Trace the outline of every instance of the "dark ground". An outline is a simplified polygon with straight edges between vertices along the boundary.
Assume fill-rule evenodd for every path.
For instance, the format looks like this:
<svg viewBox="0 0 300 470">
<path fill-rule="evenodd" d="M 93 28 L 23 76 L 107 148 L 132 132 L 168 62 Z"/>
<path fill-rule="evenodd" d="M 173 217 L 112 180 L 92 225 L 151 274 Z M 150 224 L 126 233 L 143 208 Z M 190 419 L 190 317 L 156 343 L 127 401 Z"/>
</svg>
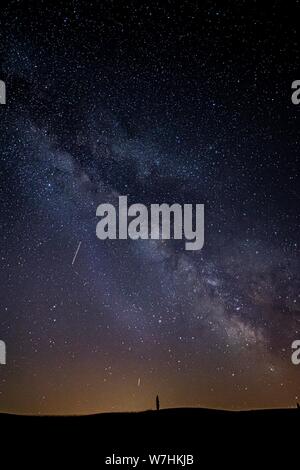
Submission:
<svg viewBox="0 0 300 470">
<path fill-rule="evenodd" d="M 76 417 L 37 417 L 0 414 L 1 432 L 1 459 L 7 458 L 8 467 L 30 465 L 30 468 L 43 468 L 47 465 L 54 469 L 78 465 L 85 469 L 110 468 L 104 464 L 105 457 L 114 454 L 120 456 L 138 456 L 142 459 L 152 453 L 169 454 L 193 454 L 195 463 L 186 467 L 209 469 L 217 464 L 231 468 L 256 468 L 273 465 L 286 469 L 299 460 L 300 438 L 300 413 L 297 409 L 232 412 L 201 409 L 166 409 L 158 412 L 148 411 L 137 413 L 126 413 L 104 414 Z M 162 467 L 181 468 L 181 465 L 165 464 Z M 137 468 L 145 468 L 147 464 L 140 462 Z M 133 468 L 119 464 L 117 468 Z"/>
</svg>

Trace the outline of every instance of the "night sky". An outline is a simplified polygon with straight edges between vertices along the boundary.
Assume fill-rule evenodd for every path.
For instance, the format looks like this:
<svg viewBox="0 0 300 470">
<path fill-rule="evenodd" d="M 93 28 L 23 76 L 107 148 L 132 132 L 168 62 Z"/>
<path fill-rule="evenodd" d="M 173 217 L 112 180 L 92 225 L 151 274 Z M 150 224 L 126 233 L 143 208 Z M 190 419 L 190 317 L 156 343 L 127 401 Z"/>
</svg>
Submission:
<svg viewBox="0 0 300 470">
<path fill-rule="evenodd" d="M 112 1 L 92 2 L 69 1 L 64 3 L 9 1 L 0 11 L 0 78 L 6 82 L 7 104 L 0 107 L 1 240 L 0 317 L 0 338 L 7 344 L 7 365 L 0 366 L 0 410 L 22 413 L 80 413 L 150 409 L 158 392 L 162 407 L 193 406 L 238 409 L 243 408 L 293 406 L 300 400 L 300 368 L 291 363 L 291 342 L 300 338 L 299 241 L 299 191 L 300 107 L 291 103 L 291 83 L 300 78 L 299 32 L 296 28 L 299 1 L 294 1 L 286 12 L 277 0 L 272 7 L 257 1 L 222 2 L 202 1 Z M 99 240 L 96 236 L 96 207 L 103 202 L 117 203 L 118 195 L 127 195 L 130 203 L 205 203 L 205 244 L 201 251 L 186 251 L 182 240 Z"/>
</svg>

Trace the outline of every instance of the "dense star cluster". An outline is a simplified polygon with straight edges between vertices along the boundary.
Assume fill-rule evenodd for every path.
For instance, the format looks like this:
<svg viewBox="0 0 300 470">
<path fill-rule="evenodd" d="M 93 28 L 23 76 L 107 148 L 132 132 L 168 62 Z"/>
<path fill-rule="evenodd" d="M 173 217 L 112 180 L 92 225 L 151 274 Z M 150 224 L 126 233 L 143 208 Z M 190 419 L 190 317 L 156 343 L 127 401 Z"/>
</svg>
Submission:
<svg viewBox="0 0 300 470">
<path fill-rule="evenodd" d="M 0 410 L 39 413 L 83 413 L 97 411 L 150 409 L 158 392 L 163 406 L 202 406 L 234 408 L 292 406 L 300 395 L 300 368 L 291 364 L 291 342 L 300 338 L 299 260 L 298 256 L 299 200 L 299 107 L 291 103 L 291 82 L 299 78 L 299 45 L 297 41 L 296 20 L 297 1 L 286 13 L 277 1 L 270 9 L 257 2 L 233 2 L 225 8 L 219 1 L 141 2 L 125 1 L 38 3 L 10 1 L 0 16 L 0 79 L 6 82 L 7 104 L 0 107 L 1 183 L 1 281 L 0 338 L 7 343 L 7 365 L 0 368 Z M 99 240 L 96 236 L 96 208 L 101 202 L 116 202 L 119 195 L 126 195 L 131 203 L 205 203 L 205 244 L 201 251 L 187 252 L 181 240 Z"/>
</svg>

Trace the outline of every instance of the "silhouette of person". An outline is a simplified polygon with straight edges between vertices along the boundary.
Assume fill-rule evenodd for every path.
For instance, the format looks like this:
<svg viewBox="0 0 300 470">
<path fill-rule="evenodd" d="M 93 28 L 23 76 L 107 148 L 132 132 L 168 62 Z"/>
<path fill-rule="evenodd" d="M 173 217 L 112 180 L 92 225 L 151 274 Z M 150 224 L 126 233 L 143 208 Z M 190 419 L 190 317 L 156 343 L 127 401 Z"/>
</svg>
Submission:
<svg viewBox="0 0 300 470">
<path fill-rule="evenodd" d="M 158 412 L 160 408 L 160 404 L 159 397 L 157 394 L 156 399 L 156 409 Z"/>
<path fill-rule="evenodd" d="M 300 407 L 299 403 L 297 403 L 297 404 L 297 408 L 299 411 Z"/>
</svg>

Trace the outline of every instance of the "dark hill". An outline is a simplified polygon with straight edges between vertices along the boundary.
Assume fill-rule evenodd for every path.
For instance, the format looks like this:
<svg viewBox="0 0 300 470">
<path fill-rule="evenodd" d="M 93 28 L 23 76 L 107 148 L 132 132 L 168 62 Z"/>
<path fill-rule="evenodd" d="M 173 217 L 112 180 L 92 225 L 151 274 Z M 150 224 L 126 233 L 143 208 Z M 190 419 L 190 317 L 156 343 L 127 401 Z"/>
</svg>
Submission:
<svg viewBox="0 0 300 470">
<path fill-rule="evenodd" d="M 103 463 L 106 456 L 140 456 L 140 464 L 135 468 L 145 468 L 146 464 L 141 461 L 143 456 L 147 461 L 149 454 L 157 453 L 164 454 L 193 454 L 196 464 L 187 468 L 209 468 L 213 465 L 230 465 L 229 469 L 238 465 L 240 469 L 247 464 L 255 468 L 262 465 L 263 460 L 268 467 L 271 461 L 284 462 L 283 468 L 288 468 L 289 459 L 297 456 L 300 445 L 299 429 L 300 419 L 300 409 L 282 409 L 232 412 L 228 411 L 188 408 L 132 413 L 107 413 L 82 416 L 22 416 L 7 414 L 0 415 L 1 435 L 1 451 L 11 445 L 16 448 L 17 452 L 9 452 L 10 465 L 21 457 L 23 463 L 39 466 L 45 459 L 54 469 L 61 468 L 62 463 L 66 462 L 68 466 L 72 464 L 84 463 L 84 468 L 110 468 Z M 162 467 L 181 468 L 180 462 L 178 466 L 171 464 Z M 118 468 L 134 468 L 122 466 Z"/>
</svg>

